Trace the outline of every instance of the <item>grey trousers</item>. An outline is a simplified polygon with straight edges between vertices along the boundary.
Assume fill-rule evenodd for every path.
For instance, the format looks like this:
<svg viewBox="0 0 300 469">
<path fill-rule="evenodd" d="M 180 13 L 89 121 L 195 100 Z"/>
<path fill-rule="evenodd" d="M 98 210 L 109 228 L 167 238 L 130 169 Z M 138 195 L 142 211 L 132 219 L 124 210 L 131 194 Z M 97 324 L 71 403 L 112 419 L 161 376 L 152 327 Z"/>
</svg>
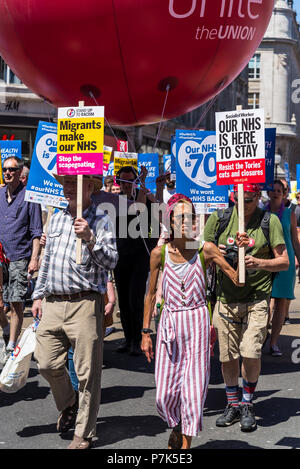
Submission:
<svg viewBox="0 0 300 469">
<path fill-rule="evenodd" d="M 79 382 L 79 406 L 75 429 L 75 434 L 80 437 L 87 438 L 93 437 L 96 433 L 96 424 L 101 395 L 101 379 L 103 355 L 103 313 L 104 309 L 103 296 L 95 292 L 84 298 L 68 301 L 54 301 L 47 298 L 43 303 L 43 313 L 41 321 L 37 329 L 35 357 L 37 361 L 41 375 L 49 382 L 55 401 L 58 410 L 61 411 L 73 404 L 75 395 L 66 365 L 67 354 L 71 345 L 74 350 L 74 366 Z"/>
</svg>

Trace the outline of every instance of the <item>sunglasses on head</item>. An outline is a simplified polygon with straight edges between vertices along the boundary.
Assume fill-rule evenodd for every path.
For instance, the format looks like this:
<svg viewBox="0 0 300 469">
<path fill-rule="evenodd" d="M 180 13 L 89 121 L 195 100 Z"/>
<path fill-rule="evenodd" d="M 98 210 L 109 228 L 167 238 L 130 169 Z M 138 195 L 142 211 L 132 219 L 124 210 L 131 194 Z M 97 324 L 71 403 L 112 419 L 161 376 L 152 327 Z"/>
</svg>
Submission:
<svg viewBox="0 0 300 469">
<path fill-rule="evenodd" d="M 8 171 L 11 172 L 15 172 L 19 170 L 19 168 L 15 167 L 4 167 L 3 170 L 4 173 Z"/>
</svg>

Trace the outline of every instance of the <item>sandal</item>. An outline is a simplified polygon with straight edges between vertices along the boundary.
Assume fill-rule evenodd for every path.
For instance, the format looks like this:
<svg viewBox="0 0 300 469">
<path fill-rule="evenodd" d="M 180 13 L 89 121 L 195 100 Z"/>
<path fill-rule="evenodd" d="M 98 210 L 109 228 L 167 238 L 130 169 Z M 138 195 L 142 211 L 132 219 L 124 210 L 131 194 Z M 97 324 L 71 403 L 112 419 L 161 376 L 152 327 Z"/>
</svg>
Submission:
<svg viewBox="0 0 300 469">
<path fill-rule="evenodd" d="M 90 449 L 92 445 L 92 438 L 83 438 L 79 437 L 74 434 L 74 436 L 73 440 L 69 446 L 68 445 L 68 449 Z"/>
<path fill-rule="evenodd" d="M 58 418 L 57 423 L 57 431 L 61 433 L 65 433 L 74 426 L 76 420 L 79 402 L 78 392 L 76 390 L 76 398 L 75 403 L 71 406 L 68 407 L 61 412 Z"/>
<path fill-rule="evenodd" d="M 180 424 L 173 428 L 168 441 L 168 449 L 181 449 L 183 443 L 181 430 L 181 426 Z"/>
</svg>

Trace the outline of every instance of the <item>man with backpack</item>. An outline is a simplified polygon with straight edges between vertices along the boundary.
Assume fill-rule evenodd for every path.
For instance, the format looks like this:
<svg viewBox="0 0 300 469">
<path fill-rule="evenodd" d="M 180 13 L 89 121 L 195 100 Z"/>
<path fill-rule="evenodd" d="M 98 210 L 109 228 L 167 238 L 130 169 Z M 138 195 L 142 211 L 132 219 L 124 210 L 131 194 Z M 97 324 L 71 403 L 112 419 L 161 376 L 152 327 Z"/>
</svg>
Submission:
<svg viewBox="0 0 300 469">
<path fill-rule="evenodd" d="M 258 207 L 260 192 L 259 186 L 255 184 L 244 184 L 244 212 L 245 230 L 249 238 L 249 244 L 246 250 L 245 262 L 246 268 L 246 280 L 244 288 L 238 288 L 217 269 L 216 294 L 216 303 L 213 322 L 218 338 L 223 377 L 225 384 L 227 403 L 225 411 L 216 421 L 217 427 L 226 427 L 240 420 L 241 431 L 252 431 L 256 429 L 256 422 L 253 404 L 253 396 L 261 370 L 261 352 L 267 333 L 268 311 L 270 295 L 272 284 L 272 273 L 288 269 L 289 262 L 280 220 L 276 215 L 266 213 Z M 238 257 L 235 236 L 238 230 L 238 214 L 237 205 L 223 211 L 218 210 L 209 217 L 205 229 L 204 236 L 205 240 L 216 243 L 228 262 L 236 267 Z M 243 380 L 242 401 L 239 400 L 239 393 L 240 355 L 242 359 L 241 371 Z M 237 185 L 234 189 L 235 202 L 237 202 Z"/>
</svg>

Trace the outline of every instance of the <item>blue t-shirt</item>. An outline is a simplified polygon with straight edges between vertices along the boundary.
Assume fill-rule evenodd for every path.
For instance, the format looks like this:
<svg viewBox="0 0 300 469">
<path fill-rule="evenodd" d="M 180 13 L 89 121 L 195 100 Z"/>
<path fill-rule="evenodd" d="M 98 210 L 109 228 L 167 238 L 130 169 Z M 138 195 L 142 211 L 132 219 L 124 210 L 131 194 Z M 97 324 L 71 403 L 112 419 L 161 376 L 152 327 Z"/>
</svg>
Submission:
<svg viewBox="0 0 300 469">
<path fill-rule="evenodd" d="M 31 257 L 32 251 L 32 239 L 41 237 L 42 233 L 42 221 L 40 204 L 24 201 L 26 188 L 21 182 L 13 194 L 10 204 L 7 199 L 7 186 L 0 189 L 0 211 L 1 215 L 0 232 L 0 241 L 2 244 L 6 255 L 10 261 L 15 261 Z"/>
</svg>

